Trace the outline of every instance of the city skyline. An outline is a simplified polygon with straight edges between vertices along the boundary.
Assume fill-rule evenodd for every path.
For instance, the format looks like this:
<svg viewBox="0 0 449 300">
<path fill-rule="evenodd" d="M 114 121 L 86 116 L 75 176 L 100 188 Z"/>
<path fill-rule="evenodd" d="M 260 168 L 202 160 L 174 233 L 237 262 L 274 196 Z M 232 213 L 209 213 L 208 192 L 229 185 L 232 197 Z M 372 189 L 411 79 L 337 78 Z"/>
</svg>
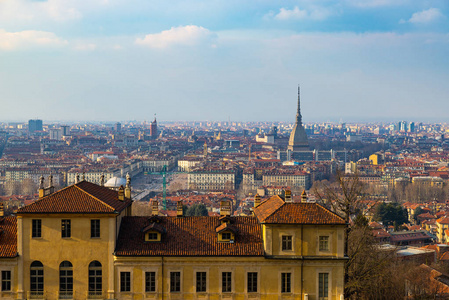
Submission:
<svg viewBox="0 0 449 300">
<path fill-rule="evenodd" d="M 169 121 L 184 120 L 293 122 L 296 108 L 296 85 L 301 83 L 303 123 L 320 121 L 349 122 L 368 121 L 447 121 L 445 111 L 449 109 L 449 62 L 447 55 L 449 48 L 449 7 L 445 1 L 427 1 L 418 3 L 405 0 L 288 1 L 280 3 L 264 1 L 258 3 L 227 1 L 204 3 L 193 1 L 171 3 L 135 1 L 131 3 L 122 1 L 4 1 L 0 3 L 0 97 L 2 105 L 0 120 L 5 121 L 25 121 L 36 117 L 50 121 L 78 121 L 150 120 L 155 112 L 159 119 Z"/>
</svg>

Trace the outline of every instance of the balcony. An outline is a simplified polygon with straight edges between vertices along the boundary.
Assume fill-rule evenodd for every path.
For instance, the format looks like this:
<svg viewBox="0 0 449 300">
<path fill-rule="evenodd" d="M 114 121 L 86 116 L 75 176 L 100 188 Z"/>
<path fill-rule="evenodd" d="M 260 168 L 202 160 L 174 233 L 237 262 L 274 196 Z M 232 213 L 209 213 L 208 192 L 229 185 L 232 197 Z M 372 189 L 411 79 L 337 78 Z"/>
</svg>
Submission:
<svg viewBox="0 0 449 300">
<path fill-rule="evenodd" d="M 43 291 L 31 291 L 27 292 L 27 299 L 46 299 L 46 293 Z"/>
<path fill-rule="evenodd" d="M 60 291 L 59 290 L 57 299 L 74 299 L 75 297 L 75 292 L 73 291 Z"/>
<path fill-rule="evenodd" d="M 102 291 L 88 291 L 87 295 L 87 299 L 103 299 L 103 295 Z"/>
</svg>

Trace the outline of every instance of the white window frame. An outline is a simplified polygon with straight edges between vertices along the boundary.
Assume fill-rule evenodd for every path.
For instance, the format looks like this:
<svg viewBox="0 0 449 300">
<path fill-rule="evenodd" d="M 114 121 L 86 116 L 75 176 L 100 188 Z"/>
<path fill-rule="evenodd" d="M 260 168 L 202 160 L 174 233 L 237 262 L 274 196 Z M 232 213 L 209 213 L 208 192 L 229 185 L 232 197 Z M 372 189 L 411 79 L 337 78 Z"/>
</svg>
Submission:
<svg viewBox="0 0 449 300">
<path fill-rule="evenodd" d="M 220 268 L 219 271 L 219 288 L 220 294 L 223 294 L 228 295 L 234 293 L 235 293 L 235 276 L 234 268 Z M 222 273 L 224 272 L 230 272 L 231 274 L 231 291 L 229 292 L 223 292 L 222 288 L 223 286 L 223 280 Z"/>
<path fill-rule="evenodd" d="M 194 290 L 194 293 L 197 294 L 204 294 L 209 293 L 209 281 L 210 283 L 209 274 L 209 268 L 194 268 L 193 271 Z M 205 272 L 206 274 L 206 291 L 202 292 L 197 292 L 197 272 Z"/>
<path fill-rule="evenodd" d="M 118 275 L 118 285 L 117 289 L 119 294 L 122 295 L 129 295 L 133 293 L 133 272 L 133 268 L 131 267 L 120 267 L 117 269 Z M 130 291 L 126 291 L 122 292 L 121 289 L 121 277 L 120 273 L 122 272 L 130 272 Z"/>
<path fill-rule="evenodd" d="M 294 286 L 295 288 L 294 279 L 294 269 L 292 268 L 281 268 L 278 273 L 278 281 L 279 291 L 279 295 L 285 295 L 283 296 L 294 294 Z M 290 281 L 290 292 L 282 292 L 282 273 L 289 273 L 291 274 Z"/>
<path fill-rule="evenodd" d="M 159 269 L 156 267 L 151 267 L 149 268 L 143 268 L 142 270 L 143 274 L 142 285 L 143 288 L 142 289 L 143 293 L 148 294 L 154 294 L 158 293 Z M 155 272 L 155 291 L 146 292 L 146 272 Z"/>
<path fill-rule="evenodd" d="M 317 300 L 320 300 L 319 293 L 319 274 L 322 273 L 328 273 L 328 300 L 333 299 L 332 288 L 332 269 L 328 268 L 317 268 L 316 271 L 316 290 Z"/>
<path fill-rule="evenodd" d="M 279 232 L 279 251 L 281 254 L 290 255 L 294 254 L 296 250 L 295 243 L 295 230 L 282 230 L 280 231 Z M 282 245 L 282 236 L 291 236 L 292 238 L 292 249 L 290 250 L 283 250 Z"/>
<path fill-rule="evenodd" d="M 175 268 L 171 269 L 168 269 L 168 293 L 170 294 L 174 293 L 172 294 L 178 295 L 183 293 L 183 270 L 179 268 Z M 171 289 L 171 272 L 179 272 L 180 274 L 180 291 L 172 292 Z"/>
<path fill-rule="evenodd" d="M 261 275 L 260 268 L 249 268 L 245 270 L 244 287 L 245 294 L 252 295 L 259 295 L 261 292 L 261 287 L 260 283 Z M 257 292 L 248 292 L 248 273 L 253 273 L 251 272 L 256 272 L 257 274 Z"/>
</svg>

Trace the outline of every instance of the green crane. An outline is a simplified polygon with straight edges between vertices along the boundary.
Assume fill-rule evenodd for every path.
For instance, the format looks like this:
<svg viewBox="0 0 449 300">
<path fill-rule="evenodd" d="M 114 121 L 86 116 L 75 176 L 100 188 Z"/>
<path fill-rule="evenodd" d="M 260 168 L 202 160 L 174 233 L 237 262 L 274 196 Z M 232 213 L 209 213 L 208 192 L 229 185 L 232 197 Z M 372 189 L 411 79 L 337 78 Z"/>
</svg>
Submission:
<svg viewBox="0 0 449 300">
<path fill-rule="evenodd" d="M 163 206 L 164 210 L 167 210 L 166 195 L 166 173 L 167 165 L 164 165 L 162 170 L 161 173 L 163 177 Z"/>
</svg>

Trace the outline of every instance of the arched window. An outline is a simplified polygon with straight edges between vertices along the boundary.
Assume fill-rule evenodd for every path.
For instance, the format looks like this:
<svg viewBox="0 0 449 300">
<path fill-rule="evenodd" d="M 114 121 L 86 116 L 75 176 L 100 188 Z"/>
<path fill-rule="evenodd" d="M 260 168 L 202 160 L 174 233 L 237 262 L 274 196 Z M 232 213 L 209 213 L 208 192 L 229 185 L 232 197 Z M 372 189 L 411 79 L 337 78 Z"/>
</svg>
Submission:
<svg viewBox="0 0 449 300">
<path fill-rule="evenodd" d="M 30 270 L 30 290 L 32 295 L 43 295 L 44 289 L 44 271 L 43 264 L 39 261 L 35 261 L 31 263 Z"/>
<path fill-rule="evenodd" d="M 89 295 L 92 296 L 98 296 L 102 294 L 102 266 L 100 262 L 96 261 L 92 261 L 89 265 L 89 270 L 88 268 L 89 276 Z"/>
<path fill-rule="evenodd" d="M 73 268 L 72 264 L 68 261 L 63 261 L 60 265 L 59 270 L 60 276 L 59 274 L 60 288 L 59 287 L 60 294 L 60 299 L 66 298 L 64 297 L 71 298 L 73 295 Z"/>
</svg>

